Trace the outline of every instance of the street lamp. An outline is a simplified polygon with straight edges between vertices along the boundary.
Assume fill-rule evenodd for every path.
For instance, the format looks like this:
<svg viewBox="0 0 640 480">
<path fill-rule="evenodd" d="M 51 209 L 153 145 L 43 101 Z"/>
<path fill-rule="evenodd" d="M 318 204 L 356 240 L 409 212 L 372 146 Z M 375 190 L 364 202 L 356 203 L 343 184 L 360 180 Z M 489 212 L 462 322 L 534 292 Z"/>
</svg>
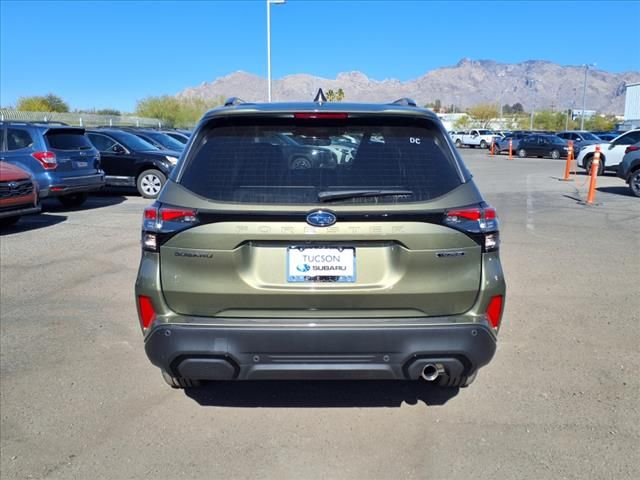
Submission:
<svg viewBox="0 0 640 480">
<path fill-rule="evenodd" d="M 537 93 L 537 83 L 534 79 L 532 81 L 534 85 L 534 94 L 533 103 L 530 120 L 530 130 L 532 130 L 533 132 L 534 118 L 536 105 Z"/>
<path fill-rule="evenodd" d="M 586 64 L 582 65 L 585 69 L 584 77 L 583 92 L 583 103 L 581 115 L 581 125 L 580 130 L 584 130 L 584 120 L 586 104 L 586 94 L 587 76 L 589 67 L 593 67 L 596 66 L 596 62 L 591 64 Z"/>
<path fill-rule="evenodd" d="M 271 92 L 272 88 L 271 83 L 271 54 L 270 15 L 270 6 L 273 4 L 284 4 L 286 0 L 266 0 L 267 12 L 267 52 L 268 74 L 268 102 L 271 102 Z"/>
</svg>

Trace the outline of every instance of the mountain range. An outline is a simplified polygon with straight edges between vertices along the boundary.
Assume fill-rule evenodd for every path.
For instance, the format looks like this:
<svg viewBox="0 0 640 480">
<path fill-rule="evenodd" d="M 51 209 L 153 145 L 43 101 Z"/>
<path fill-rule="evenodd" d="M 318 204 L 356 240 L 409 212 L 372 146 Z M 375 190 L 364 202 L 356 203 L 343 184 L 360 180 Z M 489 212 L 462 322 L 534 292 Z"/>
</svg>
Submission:
<svg viewBox="0 0 640 480">
<path fill-rule="evenodd" d="M 363 102 L 389 102 L 401 97 L 412 97 L 420 106 L 440 99 L 442 106 L 455 105 L 459 110 L 481 103 L 522 104 L 527 111 L 533 108 L 563 110 L 570 108 L 581 110 L 585 68 L 581 66 L 563 66 L 547 61 L 533 60 L 512 64 L 501 63 L 490 60 L 473 60 L 464 58 L 455 65 L 431 70 L 419 78 L 403 82 L 396 79 L 375 80 L 358 71 L 340 73 L 334 80 L 306 74 L 294 74 L 272 81 L 272 101 L 312 101 L 319 87 L 325 90 L 342 88 L 345 94 L 344 101 Z M 602 113 L 622 115 L 624 108 L 625 84 L 640 82 L 640 72 L 613 73 L 591 68 L 588 72 L 586 96 L 586 109 L 598 111 Z M 218 98 L 235 96 L 251 102 L 266 101 L 267 91 L 267 79 L 241 70 L 208 82 L 204 82 L 198 86 L 187 88 L 177 94 L 178 97 Z"/>
</svg>

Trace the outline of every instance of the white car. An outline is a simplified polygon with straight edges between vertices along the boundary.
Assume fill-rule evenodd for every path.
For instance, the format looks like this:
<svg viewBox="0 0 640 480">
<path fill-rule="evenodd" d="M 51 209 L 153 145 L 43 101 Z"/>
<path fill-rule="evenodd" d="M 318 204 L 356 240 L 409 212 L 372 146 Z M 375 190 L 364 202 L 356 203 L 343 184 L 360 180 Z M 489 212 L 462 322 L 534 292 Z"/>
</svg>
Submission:
<svg viewBox="0 0 640 480">
<path fill-rule="evenodd" d="M 606 171 L 616 171 L 624 156 L 626 148 L 630 145 L 640 142 L 640 129 L 631 130 L 617 137 L 610 142 L 603 142 L 598 144 L 586 145 L 580 151 L 577 160 L 577 164 L 589 173 L 591 169 L 591 166 L 596 146 L 600 144 L 600 163 L 598 175 L 602 175 Z"/>
<path fill-rule="evenodd" d="M 484 148 L 489 148 L 494 138 L 494 134 L 491 130 L 475 129 L 468 132 L 458 132 L 451 135 L 452 140 L 457 148 L 461 148 L 463 146 L 469 146 L 473 148 L 477 146 Z"/>
</svg>

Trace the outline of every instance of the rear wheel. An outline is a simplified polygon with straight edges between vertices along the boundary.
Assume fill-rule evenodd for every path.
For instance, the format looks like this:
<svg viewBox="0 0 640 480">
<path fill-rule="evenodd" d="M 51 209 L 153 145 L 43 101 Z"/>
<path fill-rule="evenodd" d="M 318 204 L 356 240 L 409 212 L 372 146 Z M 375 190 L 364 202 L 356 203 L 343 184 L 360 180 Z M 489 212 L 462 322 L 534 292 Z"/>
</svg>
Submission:
<svg viewBox="0 0 640 480">
<path fill-rule="evenodd" d="M 589 156 L 585 161 L 584 166 L 585 164 L 586 174 L 590 176 L 593 160 L 593 156 Z M 601 157 L 598 168 L 597 175 L 599 176 L 603 175 L 604 171 L 604 162 L 602 158 L 603 157 Z"/>
<path fill-rule="evenodd" d="M 0 219 L 0 227 L 8 227 L 13 225 L 19 221 L 20 217 L 21 216 L 11 216 L 13 217 L 8 217 Z"/>
<path fill-rule="evenodd" d="M 525 149 L 519 149 L 518 152 L 518 156 L 521 158 L 525 158 L 527 157 L 527 153 Z"/>
<path fill-rule="evenodd" d="M 166 176 L 161 172 L 154 169 L 150 169 L 142 172 L 138 177 L 136 182 L 137 190 L 144 198 L 155 199 L 160 192 L 166 181 Z"/>
<path fill-rule="evenodd" d="M 559 151 L 554 149 L 554 150 L 551 151 L 551 158 L 554 159 L 559 159 L 560 157 L 560 153 Z"/>
<path fill-rule="evenodd" d="M 636 197 L 640 197 L 640 169 L 636 169 L 632 174 L 629 180 L 629 187 L 631 191 Z"/>
<path fill-rule="evenodd" d="M 169 373 L 163 370 L 162 372 L 162 376 L 166 383 L 171 387 L 176 389 L 193 388 L 201 386 L 201 381 L 197 380 L 171 376 Z"/>
<path fill-rule="evenodd" d="M 88 193 L 84 192 L 80 192 L 82 193 L 77 193 L 64 195 L 57 197 L 58 201 L 65 207 L 78 207 L 85 203 L 88 197 Z"/>
<path fill-rule="evenodd" d="M 487 147 L 487 142 L 484 140 L 483 139 L 480 143 L 480 147 L 484 149 L 488 148 Z"/>
</svg>

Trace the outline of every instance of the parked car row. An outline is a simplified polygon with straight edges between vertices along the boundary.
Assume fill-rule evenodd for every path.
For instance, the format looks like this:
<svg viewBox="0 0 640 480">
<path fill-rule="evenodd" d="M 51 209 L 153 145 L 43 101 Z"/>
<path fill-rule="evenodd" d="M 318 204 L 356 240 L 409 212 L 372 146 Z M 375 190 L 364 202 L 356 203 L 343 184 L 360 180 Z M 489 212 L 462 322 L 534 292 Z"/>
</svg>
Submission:
<svg viewBox="0 0 640 480">
<path fill-rule="evenodd" d="M 127 127 L 100 127 L 87 129 L 53 122 L 0 122 L 0 220 L 3 225 L 15 223 L 21 216 L 39 211 L 41 199 L 54 197 L 65 207 L 78 207 L 86 201 L 89 193 L 110 186 L 135 187 L 144 198 L 156 198 L 189 139 L 189 132 L 180 130 L 161 130 Z"/>
<path fill-rule="evenodd" d="M 568 140 L 574 141 L 574 152 L 578 166 L 584 169 L 588 174 L 591 170 L 596 147 L 600 146 L 600 160 L 597 174 L 601 175 L 608 171 L 615 173 L 627 183 L 635 196 L 640 196 L 640 130 L 636 129 L 616 135 L 610 140 L 605 140 L 609 135 L 601 133 L 597 135 L 590 132 L 580 131 L 571 131 L 559 132 L 555 135 L 543 134 L 532 134 L 528 132 L 512 132 L 501 138 L 494 140 L 494 153 L 498 154 L 508 151 L 510 140 L 512 144 L 512 150 L 521 158 L 533 156 L 541 157 L 546 156 L 553 158 L 566 158 L 568 151 Z"/>
</svg>

